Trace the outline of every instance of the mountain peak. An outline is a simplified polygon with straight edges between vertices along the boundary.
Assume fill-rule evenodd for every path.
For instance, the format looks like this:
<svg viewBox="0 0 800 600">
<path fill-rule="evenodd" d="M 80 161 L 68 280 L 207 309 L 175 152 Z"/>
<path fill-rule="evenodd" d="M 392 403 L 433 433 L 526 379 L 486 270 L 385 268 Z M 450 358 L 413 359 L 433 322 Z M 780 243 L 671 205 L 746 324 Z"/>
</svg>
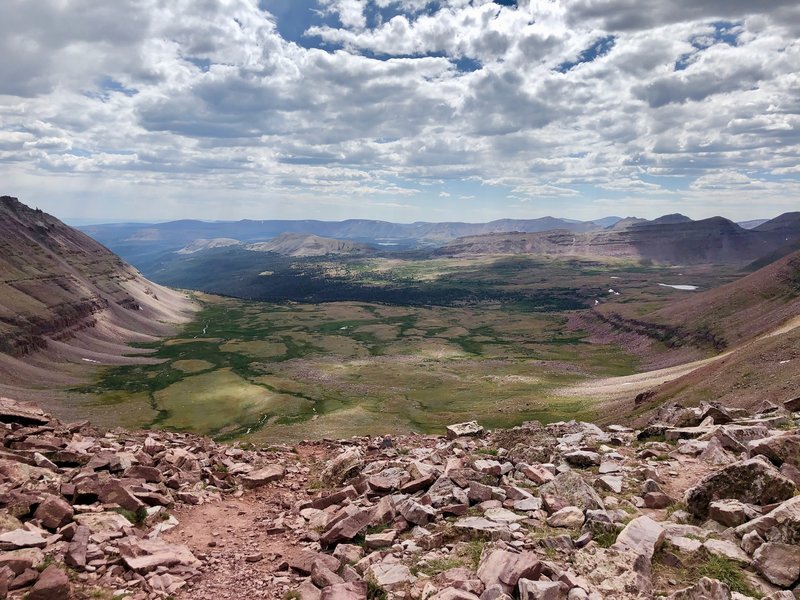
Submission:
<svg viewBox="0 0 800 600">
<path fill-rule="evenodd" d="M 692 222 L 692 219 L 682 214 L 678 213 L 674 213 L 672 214 L 668 214 L 653 220 L 649 223 L 656 224 L 672 224 Z"/>
</svg>

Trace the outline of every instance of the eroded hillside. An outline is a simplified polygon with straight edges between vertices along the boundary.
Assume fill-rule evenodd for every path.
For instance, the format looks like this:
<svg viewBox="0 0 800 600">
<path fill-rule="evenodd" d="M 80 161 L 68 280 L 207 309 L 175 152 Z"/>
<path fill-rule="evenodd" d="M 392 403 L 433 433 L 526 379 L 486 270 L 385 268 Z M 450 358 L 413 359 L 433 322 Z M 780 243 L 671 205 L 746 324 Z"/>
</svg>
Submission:
<svg viewBox="0 0 800 600">
<path fill-rule="evenodd" d="M 44 383 L 47 373 L 33 374 L 36 366 L 47 366 L 51 372 L 53 364 L 112 362 L 132 350 L 126 346 L 130 341 L 146 341 L 172 332 L 176 323 L 186 322 L 195 308 L 186 295 L 151 283 L 107 249 L 87 236 L 43 212 L 29 208 L 14 198 L 5 196 L 0 199 L 0 370 L 4 384 L 32 384 L 32 379 L 41 376 Z"/>
</svg>

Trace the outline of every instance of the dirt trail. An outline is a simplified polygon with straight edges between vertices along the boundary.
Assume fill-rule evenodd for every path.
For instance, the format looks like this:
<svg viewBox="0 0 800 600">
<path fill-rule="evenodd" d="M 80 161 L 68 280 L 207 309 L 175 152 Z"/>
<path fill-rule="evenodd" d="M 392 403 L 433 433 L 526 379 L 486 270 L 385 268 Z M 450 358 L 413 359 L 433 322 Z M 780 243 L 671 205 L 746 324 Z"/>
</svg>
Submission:
<svg viewBox="0 0 800 600">
<path fill-rule="evenodd" d="M 194 507 L 183 507 L 174 513 L 181 525 L 162 536 L 166 541 L 187 545 L 197 557 L 206 557 L 203 579 L 178 592 L 177 597 L 195 600 L 216 600 L 232 598 L 280 598 L 285 589 L 277 587 L 273 577 L 285 557 L 296 550 L 283 531 L 271 530 L 275 516 L 281 512 L 279 503 L 274 495 L 265 493 L 248 493 L 242 497 Z"/>
<path fill-rule="evenodd" d="M 189 583 L 173 596 L 180 600 L 205 600 L 280 599 L 295 585 L 297 577 L 289 577 L 287 566 L 306 551 L 300 543 L 306 521 L 294 511 L 297 501 L 309 499 L 314 493 L 307 490 L 312 467 L 329 459 L 330 447 L 319 444 L 297 446 L 296 463 L 288 464 L 285 478 L 278 482 L 214 502 L 197 506 L 182 506 L 173 512 L 180 525 L 160 536 L 167 541 L 188 546 L 196 556 L 203 559 L 203 577 L 198 581 Z"/>
<path fill-rule="evenodd" d="M 607 400 L 616 399 L 621 395 L 634 395 L 683 376 L 703 366 L 720 359 L 729 354 L 729 353 L 718 356 L 676 366 L 627 376 L 613 377 L 594 380 L 559 389 L 554 392 L 558 395 L 576 397 L 591 397 L 598 400 Z"/>
</svg>

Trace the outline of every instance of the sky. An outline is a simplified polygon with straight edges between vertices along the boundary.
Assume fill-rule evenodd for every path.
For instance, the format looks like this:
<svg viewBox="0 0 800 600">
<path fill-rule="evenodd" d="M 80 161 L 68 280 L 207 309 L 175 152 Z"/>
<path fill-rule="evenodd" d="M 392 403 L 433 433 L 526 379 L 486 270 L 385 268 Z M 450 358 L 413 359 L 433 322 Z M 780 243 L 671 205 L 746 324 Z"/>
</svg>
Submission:
<svg viewBox="0 0 800 600">
<path fill-rule="evenodd" d="M 796 0 L 128 0 L 2 0 L 0 12 L 0 191 L 66 219 L 155 221 L 177 219 L 371 218 L 393 221 L 482 221 L 550 215 L 585 220 L 611 215 L 653 217 L 678 211 L 697 219 L 720 214 L 736 220 L 771 217 L 800 207 L 800 5 Z"/>
</svg>

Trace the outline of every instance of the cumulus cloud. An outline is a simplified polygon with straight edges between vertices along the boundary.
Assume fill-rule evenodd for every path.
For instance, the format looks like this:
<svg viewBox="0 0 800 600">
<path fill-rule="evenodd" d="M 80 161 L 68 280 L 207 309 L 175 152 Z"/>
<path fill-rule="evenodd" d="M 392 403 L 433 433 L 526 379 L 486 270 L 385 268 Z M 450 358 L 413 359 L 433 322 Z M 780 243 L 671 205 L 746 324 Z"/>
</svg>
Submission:
<svg viewBox="0 0 800 600">
<path fill-rule="evenodd" d="M 731 0 L 658 2 L 654 0 L 523 0 L 510 7 L 488 0 L 322 0 L 296 3 L 306 32 L 302 39 L 287 39 L 281 20 L 257 0 L 120 0 L 111 4 L 82 0 L 6 0 L 0 9 L 0 82 L 0 161 L 11 189 L 34 190 L 38 197 L 129 185 L 171 190 L 176 203 L 189 202 L 202 188 L 226 198 L 238 194 L 312 206 L 369 207 L 347 199 L 375 197 L 374 215 L 417 206 L 416 219 L 438 202 L 452 208 L 491 188 L 501 216 L 505 196 L 532 211 L 547 199 L 563 200 L 564 213 L 598 208 L 598 198 L 667 207 L 682 199 L 720 203 L 714 212 L 745 211 L 734 196 L 754 190 L 775 209 L 797 200 L 800 157 L 800 9 L 793 0 L 759 3 Z"/>
</svg>

